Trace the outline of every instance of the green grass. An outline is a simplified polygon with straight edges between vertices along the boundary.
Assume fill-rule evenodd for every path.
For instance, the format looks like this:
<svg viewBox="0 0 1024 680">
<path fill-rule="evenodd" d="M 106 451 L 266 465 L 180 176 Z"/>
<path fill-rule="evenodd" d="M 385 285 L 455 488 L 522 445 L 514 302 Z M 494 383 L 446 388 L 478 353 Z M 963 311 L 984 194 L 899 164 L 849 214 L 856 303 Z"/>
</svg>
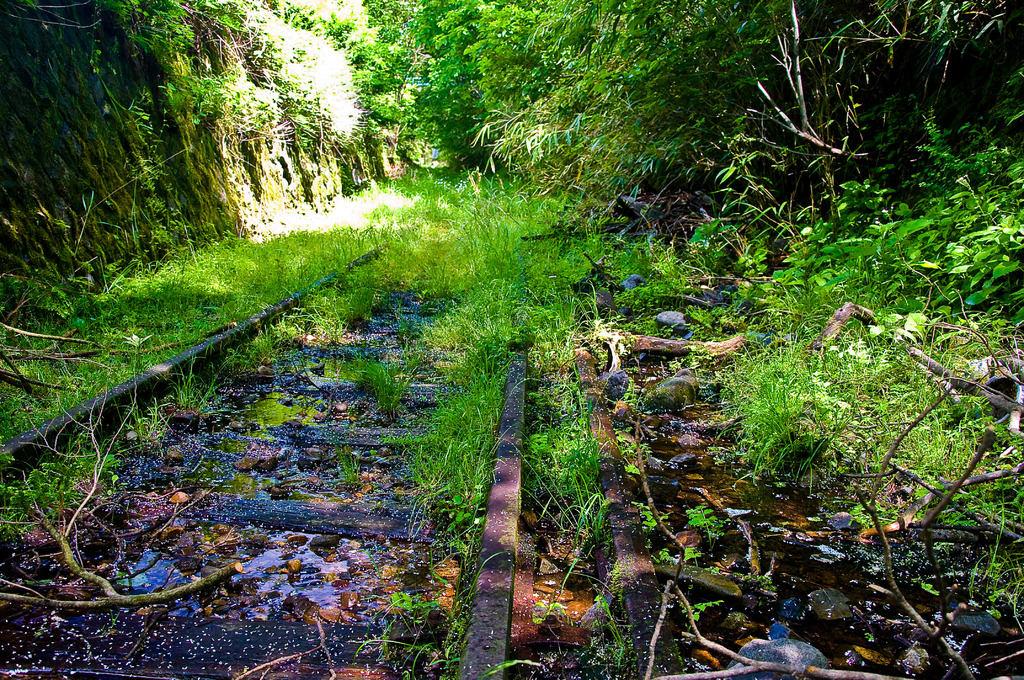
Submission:
<svg viewBox="0 0 1024 680">
<path fill-rule="evenodd" d="M 360 388 L 373 394 L 377 402 L 378 407 L 381 412 L 391 417 L 397 415 L 401 405 L 401 400 L 406 394 L 415 374 L 415 365 L 408 366 L 394 362 L 381 362 L 370 359 L 362 359 L 356 365 L 357 383 Z"/>
</svg>

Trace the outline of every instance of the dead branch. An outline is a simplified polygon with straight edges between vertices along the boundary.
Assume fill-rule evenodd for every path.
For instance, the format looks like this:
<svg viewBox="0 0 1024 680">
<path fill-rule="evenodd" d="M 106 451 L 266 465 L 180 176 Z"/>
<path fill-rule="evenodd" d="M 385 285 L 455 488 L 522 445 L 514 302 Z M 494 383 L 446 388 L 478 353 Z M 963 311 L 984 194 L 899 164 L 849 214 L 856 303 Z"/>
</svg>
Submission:
<svg viewBox="0 0 1024 680">
<path fill-rule="evenodd" d="M 62 564 L 75 576 L 99 587 L 104 597 L 92 600 L 68 600 L 12 594 L 0 592 L 0 601 L 36 607 L 82 611 L 93 611 L 114 608 L 137 608 L 158 604 L 166 604 L 193 595 L 222 582 L 243 571 L 241 563 L 237 562 L 221 568 L 206 576 L 186 584 L 166 590 L 136 595 L 123 595 L 106 579 L 83 568 L 75 558 L 67 536 L 61 532 L 44 516 L 39 516 L 39 523 L 57 544 L 60 551 L 58 557 Z"/>
<path fill-rule="evenodd" d="M 948 369 L 917 348 L 911 347 L 907 349 L 911 357 L 920 364 L 929 372 L 941 379 L 947 381 L 953 389 L 969 394 L 982 396 L 994 407 L 1011 414 L 1024 408 L 1021 404 L 1009 399 L 1004 395 L 988 388 L 979 383 L 959 376 Z"/>
<path fill-rule="evenodd" d="M 75 344 L 82 344 L 103 347 L 98 343 L 82 339 L 68 337 L 66 336 L 57 336 L 35 333 L 16 328 L 0 322 L 0 327 L 16 334 L 28 337 L 50 340 L 61 342 L 67 342 Z"/>
<path fill-rule="evenodd" d="M 708 342 L 698 341 L 672 340 L 648 336 L 630 336 L 633 342 L 629 352 L 633 354 L 646 353 L 664 356 L 675 357 L 686 356 L 695 350 L 703 350 L 716 357 L 726 356 L 742 349 L 746 344 L 747 340 L 745 336 L 741 334 L 723 341 L 712 341 Z"/>
<path fill-rule="evenodd" d="M 893 457 L 901 444 L 914 428 L 919 424 L 950 395 L 951 390 L 947 389 L 943 393 L 938 399 L 931 404 L 916 418 L 910 423 L 906 427 L 896 439 L 892 442 L 879 467 L 879 471 L 871 491 L 872 497 L 877 497 L 883 476 L 886 472 Z"/>
<path fill-rule="evenodd" d="M 835 336 L 846 324 L 852 318 L 867 324 L 874 320 L 875 315 L 872 310 L 855 304 L 851 302 L 847 302 L 837 309 L 817 338 L 813 341 L 810 347 L 812 351 L 820 352 L 824 345 L 825 341 Z"/>
</svg>

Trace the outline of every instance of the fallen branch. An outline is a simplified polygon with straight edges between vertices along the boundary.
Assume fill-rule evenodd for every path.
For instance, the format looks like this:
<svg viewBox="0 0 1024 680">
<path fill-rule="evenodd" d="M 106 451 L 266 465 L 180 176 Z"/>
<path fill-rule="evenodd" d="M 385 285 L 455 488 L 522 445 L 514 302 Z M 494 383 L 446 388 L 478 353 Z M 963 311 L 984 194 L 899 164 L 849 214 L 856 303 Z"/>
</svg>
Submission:
<svg viewBox="0 0 1024 680">
<path fill-rule="evenodd" d="M 824 345 L 825 341 L 835 336 L 846 324 L 852 318 L 867 324 L 874 321 L 875 315 L 872 310 L 855 304 L 851 302 L 847 302 L 837 309 L 817 338 L 813 341 L 810 347 L 812 351 L 820 352 Z"/>
<path fill-rule="evenodd" d="M 16 328 L 0 322 L 0 327 L 16 334 L 28 337 L 50 340 L 61 342 L 67 342 L 75 344 L 82 344 L 102 347 L 98 343 L 86 340 L 64 336 L 57 336 L 35 333 Z"/>
<path fill-rule="evenodd" d="M 911 357 L 920 363 L 930 373 L 948 382 L 953 389 L 969 394 L 982 396 L 993 406 L 1007 413 L 1012 414 L 1016 411 L 1020 411 L 1024 406 L 1009 399 L 1004 395 L 988 388 L 974 381 L 959 376 L 940 364 L 922 351 L 911 346 L 908 350 Z M 1020 436 L 1019 428 L 1016 433 Z"/>
<path fill-rule="evenodd" d="M 198 593 L 244 571 L 241 563 L 237 562 L 221 568 L 206 576 L 186 584 L 166 590 L 135 595 L 123 595 L 106 579 L 83 568 L 76 560 L 67 537 L 55 527 L 44 515 L 38 521 L 59 546 L 59 561 L 77 577 L 99 587 L 104 597 L 92 600 L 67 600 L 44 597 L 28 596 L 0 592 L 0 601 L 28 606 L 79 611 L 93 611 L 114 608 L 137 608 L 158 604 L 166 604 Z"/>
<path fill-rule="evenodd" d="M 630 350 L 632 354 L 646 353 L 672 357 L 680 357 L 688 355 L 695 350 L 703 350 L 714 356 L 719 357 L 731 354 L 743 348 L 746 344 L 747 340 L 744 335 L 737 335 L 726 340 L 717 342 L 711 341 L 707 342 L 699 341 L 672 340 L 648 336 L 630 336 L 633 341 Z"/>
</svg>

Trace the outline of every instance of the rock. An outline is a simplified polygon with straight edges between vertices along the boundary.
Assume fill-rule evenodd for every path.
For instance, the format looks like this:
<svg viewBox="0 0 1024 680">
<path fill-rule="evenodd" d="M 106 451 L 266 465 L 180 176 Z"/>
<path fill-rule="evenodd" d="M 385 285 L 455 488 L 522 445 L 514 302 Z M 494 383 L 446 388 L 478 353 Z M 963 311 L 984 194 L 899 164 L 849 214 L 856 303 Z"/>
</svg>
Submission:
<svg viewBox="0 0 1024 680">
<path fill-rule="evenodd" d="M 216 567 L 211 565 L 207 565 L 202 567 L 199 572 L 200 577 L 203 578 L 210 576 L 220 570 Z"/>
<path fill-rule="evenodd" d="M 729 613 L 721 623 L 721 628 L 730 631 L 742 631 L 756 626 L 743 612 L 738 611 L 734 611 Z"/>
<path fill-rule="evenodd" d="M 659 459 L 652 455 L 647 455 L 646 470 L 649 472 L 661 472 L 665 470 L 665 464 Z"/>
<path fill-rule="evenodd" d="M 803 619 L 806 613 L 806 608 L 801 600 L 794 598 L 789 598 L 780 603 L 779 608 L 779 614 L 782 619 L 789 621 L 798 621 Z"/>
<path fill-rule="evenodd" d="M 648 407 L 671 411 L 681 410 L 695 403 L 696 399 L 697 380 L 692 377 L 673 377 L 658 383 L 646 392 L 645 401 Z"/>
<path fill-rule="evenodd" d="M 232 464 L 237 470 L 245 472 L 253 470 L 259 462 L 258 459 L 252 456 L 246 456 L 236 461 Z"/>
<path fill-rule="evenodd" d="M 560 568 L 558 567 L 549 560 L 542 556 L 539 559 L 537 573 L 544 575 L 548 575 L 561 572 Z"/>
<path fill-rule="evenodd" d="M 309 543 L 309 547 L 315 549 L 332 549 L 337 547 L 340 542 L 340 536 L 336 534 L 322 534 L 313 537 Z"/>
<path fill-rule="evenodd" d="M 203 562 L 199 557 L 193 557 L 180 558 L 174 562 L 174 567 L 184 574 L 194 573 L 198 571 L 202 568 Z"/>
<path fill-rule="evenodd" d="M 305 619 L 316 615 L 317 611 L 319 610 L 319 606 L 307 597 L 300 595 L 290 595 L 283 600 L 282 604 L 283 608 L 293 614 L 296 618 Z"/>
<path fill-rule="evenodd" d="M 676 468 L 682 468 L 691 467 L 695 465 L 697 461 L 697 456 L 692 453 L 684 453 L 675 456 L 668 461 L 668 464 Z"/>
<path fill-rule="evenodd" d="M 679 578 L 680 582 L 686 582 L 720 596 L 735 599 L 742 599 L 743 594 L 739 587 L 731 580 L 719 574 L 701 569 L 684 563 L 681 568 Z M 656 564 L 655 569 L 658 575 L 664 578 L 672 578 L 676 572 L 676 565 Z"/>
<path fill-rule="evenodd" d="M 661 504 L 667 504 L 675 500 L 680 490 L 680 482 L 676 479 L 662 476 L 650 475 L 648 478 L 648 486 L 654 501 Z"/>
<path fill-rule="evenodd" d="M 599 312 L 616 311 L 614 298 L 611 292 L 607 290 L 597 290 L 595 293 L 595 306 Z"/>
<path fill-rule="evenodd" d="M 630 380 L 628 374 L 622 369 L 603 373 L 597 379 L 603 381 L 605 396 L 610 400 L 618 402 L 626 395 Z"/>
<path fill-rule="evenodd" d="M 826 588 L 813 591 L 808 597 L 812 610 L 821 620 L 829 620 L 844 619 L 852 617 L 853 613 L 850 607 L 848 598 L 841 591 L 831 588 Z"/>
<path fill-rule="evenodd" d="M 534 531 L 538 524 L 539 518 L 536 512 L 531 509 L 526 509 L 521 514 L 521 518 L 529 531 Z"/>
<path fill-rule="evenodd" d="M 601 596 L 597 596 L 593 605 L 585 612 L 580 621 L 580 627 L 588 630 L 592 633 L 597 633 L 605 628 L 610 622 L 609 610 L 606 602 Z"/>
<path fill-rule="evenodd" d="M 1001 627 L 996 619 L 987 612 L 980 610 L 965 610 L 956 614 L 951 626 L 955 630 L 971 633 L 979 633 L 989 636 L 995 636 L 1000 633 Z"/>
<path fill-rule="evenodd" d="M 267 457 L 259 459 L 257 466 L 260 470 L 269 472 L 277 468 L 279 462 L 279 458 L 277 454 L 273 454 Z"/>
<path fill-rule="evenodd" d="M 302 563 L 300 559 L 291 559 L 285 562 L 285 569 L 288 573 L 295 574 L 299 572 L 302 567 Z"/>
<path fill-rule="evenodd" d="M 831 517 L 828 521 L 829 526 L 834 530 L 854 533 L 859 532 L 862 527 L 853 517 L 850 513 L 844 512 L 839 512 Z"/>
<path fill-rule="evenodd" d="M 789 639 L 790 635 L 790 631 L 784 624 L 775 621 L 769 628 L 768 635 L 769 640 Z"/>
<path fill-rule="evenodd" d="M 169 448 L 164 455 L 164 461 L 166 465 L 173 466 L 179 466 L 183 464 L 184 458 L 180 447 L 175 446 Z"/>
<path fill-rule="evenodd" d="M 233 420 L 228 423 L 228 428 L 234 431 L 244 431 L 246 428 L 242 422 L 238 420 Z"/>
<path fill-rule="evenodd" d="M 640 275 L 636 274 L 630 274 L 625 280 L 621 282 L 620 287 L 624 290 L 628 291 L 646 285 L 647 283 L 646 279 Z"/>
<path fill-rule="evenodd" d="M 656 316 L 655 320 L 657 327 L 670 329 L 674 335 L 682 335 L 689 331 L 689 326 L 684 313 L 676 311 L 663 311 Z"/>
<path fill-rule="evenodd" d="M 706 649 L 698 648 L 691 653 L 691 657 L 698 663 L 715 671 L 721 670 L 721 663 L 710 653 Z"/>
<path fill-rule="evenodd" d="M 347 412 L 349 407 L 347 401 L 342 403 L 336 403 L 332 406 L 332 410 L 334 413 L 341 414 Z"/>
<path fill-rule="evenodd" d="M 270 543 L 270 538 L 265 534 L 254 534 L 246 539 L 246 544 L 254 548 L 266 548 Z"/>
<path fill-rule="evenodd" d="M 302 546 L 306 544 L 309 540 L 307 536 L 300 534 L 291 534 L 286 537 L 286 540 L 289 544 L 297 546 Z"/>
<path fill-rule="evenodd" d="M 913 676 L 918 676 L 922 675 L 927 671 L 930 660 L 928 652 L 918 644 L 916 644 L 906 650 L 897 660 L 897 664 L 909 674 Z"/>
<path fill-rule="evenodd" d="M 828 659 L 818 650 L 808 643 L 787 639 L 776 639 L 774 640 L 753 640 L 744 645 L 738 653 L 742 656 L 758 661 L 783 664 L 804 668 L 811 666 L 825 669 L 829 667 Z M 740 680 L 759 680 L 784 676 L 767 672 L 751 673 L 735 676 Z M 733 662 L 727 668 L 734 668 L 740 666 L 739 662 Z"/>
<path fill-rule="evenodd" d="M 702 543 L 702 538 L 699 532 L 692 530 L 685 530 L 675 534 L 675 539 L 681 544 L 683 548 L 691 548 L 696 549 L 700 547 Z"/>
<path fill-rule="evenodd" d="M 132 430 L 131 430 L 126 433 L 124 437 L 126 441 L 133 442 L 138 441 L 139 437 L 138 433 Z"/>
<path fill-rule="evenodd" d="M 612 414 L 613 418 L 624 421 L 633 421 L 635 418 L 635 413 L 630 405 L 623 401 L 618 401 L 615 405 Z"/>
<path fill-rule="evenodd" d="M 274 377 L 275 373 L 272 367 L 264 365 L 260 365 L 257 370 L 258 375 L 265 377 Z"/>
<path fill-rule="evenodd" d="M 191 499 L 189 495 L 181 491 L 176 491 L 170 498 L 170 503 L 175 504 L 182 504 L 187 502 Z"/>
</svg>

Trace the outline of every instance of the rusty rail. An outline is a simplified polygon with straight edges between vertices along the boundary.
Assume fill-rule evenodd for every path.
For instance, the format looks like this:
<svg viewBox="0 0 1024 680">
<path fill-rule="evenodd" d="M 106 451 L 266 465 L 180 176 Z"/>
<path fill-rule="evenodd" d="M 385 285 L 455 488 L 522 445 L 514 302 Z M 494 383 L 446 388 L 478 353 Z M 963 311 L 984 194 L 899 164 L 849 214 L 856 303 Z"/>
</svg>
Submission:
<svg viewBox="0 0 1024 680">
<path fill-rule="evenodd" d="M 586 350 L 576 350 L 576 364 L 581 384 L 585 392 L 590 414 L 590 427 L 600 449 L 599 477 L 608 505 L 608 516 L 615 552 L 615 571 L 628 618 L 630 640 L 636 656 L 639 677 L 644 677 L 650 655 L 650 646 L 660 609 L 658 582 L 645 540 L 640 530 L 641 523 L 633 495 L 627 487 L 623 461 L 601 390 L 598 385 L 593 357 Z M 682 674 L 681 662 L 670 630 L 663 629 L 654 650 L 654 676 Z"/>
<path fill-rule="evenodd" d="M 520 509 L 520 494 L 524 416 L 526 356 L 523 351 L 510 365 L 505 387 L 504 406 L 500 421 L 493 482 L 489 495 L 488 508 L 482 535 L 478 575 L 475 582 L 473 602 L 458 674 L 459 680 L 477 680 L 484 677 L 502 680 L 507 676 L 506 663 L 509 657 Z"/>
<path fill-rule="evenodd" d="M 295 307 L 306 294 L 336 279 L 338 274 L 330 274 L 288 297 L 252 315 L 227 331 L 211 336 L 200 343 L 154 366 L 95 397 L 70 408 L 62 414 L 4 442 L 0 449 L 0 454 L 9 454 L 17 461 L 28 461 L 32 455 L 53 447 L 80 428 L 101 426 L 106 423 L 123 408 L 132 406 L 173 377 L 175 370 L 212 357 L 239 341 L 251 335 L 264 325 L 273 321 L 286 311 Z M 348 265 L 349 270 L 373 259 L 380 254 L 377 249 L 361 256 Z"/>
</svg>

